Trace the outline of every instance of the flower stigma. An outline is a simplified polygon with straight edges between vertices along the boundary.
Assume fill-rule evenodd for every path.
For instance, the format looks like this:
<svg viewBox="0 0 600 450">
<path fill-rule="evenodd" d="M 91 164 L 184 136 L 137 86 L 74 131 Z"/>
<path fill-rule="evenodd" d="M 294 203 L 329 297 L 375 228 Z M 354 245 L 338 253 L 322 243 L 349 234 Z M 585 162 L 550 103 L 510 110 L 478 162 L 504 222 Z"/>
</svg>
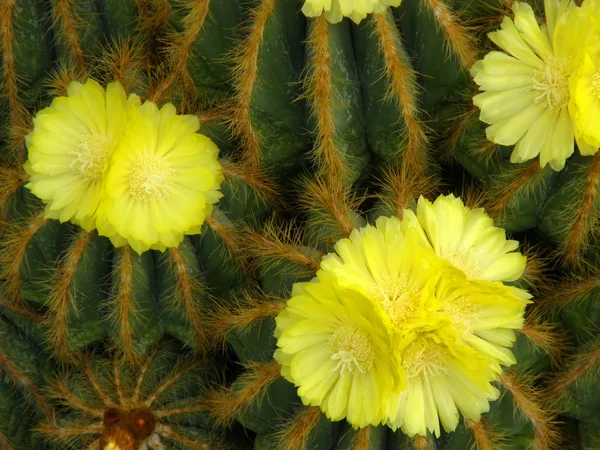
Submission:
<svg viewBox="0 0 600 450">
<path fill-rule="evenodd" d="M 434 341 L 440 339 L 436 336 L 423 335 L 418 337 L 402 352 L 402 365 L 408 378 L 421 377 L 431 377 L 446 374 L 450 363 L 449 353 L 447 347 L 440 343 Z"/>
<path fill-rule="evenodd" d="M 407 320 L 416 315 L 417 311 L 415 300 L 419 294 L 419 289 L 403 275 L 393 276 L 383 274 L 378 282 L 373 283 L 372 291 L 376 299 L 390 317 L 395 326 L 401 327 Z"/>
<path fill-rule="evenodd" d="M 550 109 L 554 111 L 560 110 L 567 107 L 569 99 L 569 81 L 572 71 L 572 63 L 570 58 L 561 58 L 552 56 L 548 58 L 544 67 L 535 71 L 533 79 L 533 88 L 538 94 L 535 99 L 537 103 L 545 102 Z"/>
<path fill-rule="evenodd" d="M 77 148 L 77 150 L 68 153 L 73 159 L 69 167 L 81 173 L 84 178 L 91 181 L 95 179 L 103 172 L 106 159 L 113 145 L 104 135 L 90 134 L 85 139 Z"/>
<path fill-rule="evenodd" d="M 340 376 L 345 376 L 346 372 L 353 373 L 355 369 L 364 374 L 369 371 L 372 366 L 375 357 L 369 337 L 362 331 L 348 325 L 343 325 L 335 331 L 328 341 L 328 347 L 332 354 L 330 359 L 338 362 L 331 372 L 340 370 Z"/>
<path fill-rule="evenodd" d="M 147 202 L 163 200 L 169 196 L 169 185 L 173 182 L 175 173 L 174 171 L 163 158 L 153 155 L 146 155 L 138 160 L 130 175 L 130 193 L 135 199 Z"/>
</svg>

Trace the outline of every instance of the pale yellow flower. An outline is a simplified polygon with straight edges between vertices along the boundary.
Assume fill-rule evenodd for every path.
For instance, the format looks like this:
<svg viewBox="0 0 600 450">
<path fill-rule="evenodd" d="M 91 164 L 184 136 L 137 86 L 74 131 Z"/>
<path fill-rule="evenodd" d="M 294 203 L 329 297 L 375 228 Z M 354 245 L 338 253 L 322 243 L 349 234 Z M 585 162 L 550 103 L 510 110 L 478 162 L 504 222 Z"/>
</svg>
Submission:
<svg viewBox="0 0 600 450">
<path fill-rule="evenodd" d="M 492 384 L 501 372 L 501 366 L 514 365 L 515 359 L 510 349 L 516 338 L 513 330 L 523 326 L 523 314 L 530 295 L 519 289 L 485 281 L 469 282 L 460 271 L 452 268 L 438 272 L 417 295 L 409 299 L 414 312 L 394 329 L 393 342 L 395 352 L 407 381 L 407 387 L 398 396 L 390 397 L 387 407 L 388 424 L 392 429 L 401 428 L 408 435 L 426 435 L 428 431 L 440 436 L 440 422 L 445 431 L 454 431 L 459 421 L 459 413 L 477 422 L 483 413 L 489 411 L 489 401 L 497 399 L 499 392 Z"/>
<path fill-rule="evenodd" d="M 391 394 L 403 387 L 400 373 L 393 367 L 394 359 L 390 358 L 391 350 L 390 338 L 378 313 L 367 298 L 359 292 L 340 286 L 328 273 L 321 273 L 312 282 L 295 284 L 286 308 L 276 318 L 277 327 L 275 333 L 278 348 L 274 356 L 281 365 L 281 374 L 298 388 L 298 394 L 305 405 L 319 406 L 329 419 L 335 421 L 345 419 L 356 428 L 380 424 L 384 418 L 384 406 Z"/>
<path fill-rule="evenodd" d="M 324 12 L 327 21 L 333 24 L 338 23 L 345 17 L 347 17 L 357 24 L 359 23 L 371 13 L 384 13 L 388 6 L 396 7 L 400 5 L 402 0 L 306 0 L 301 11 L 308 17 L 316 17 L 321 16 Z"/>
<path fill-rule="evenodd" d="M 223 196 L 219 190 L 223 177 L 221 166 L 217 159 L 218 149 L 210 139 L 196 132 L 199 128 L 199 118 L 189 115 L 177 115 L 174 105 L 168 103 L 159 110 L 156 104 L 146 101 L 128 120 L 128 128 L 111 158 L 105 178 L 103 196 L 98 209 L 98 233 L 109 237 L 115 247 L 128 243 L 138 254 L 150 249 L 164 250 L 169 247 L 178 247 L 185 234 L 198 234 L 206 217 L 211 214 L 213 205 Z"/>
<path fill-rule="evenodd" d="M 585 50 L 583 58 L 570 79 L 570 97 L 569 110 L 574 122 L 576 135 L 579 145 L 588 147 L 585 154 L 595 154 L 600 146 L 600 97 L 600 0 L 587 0 L 583 3 L 582 10 L 588 18 L 593 27 L 590 32 L 594 37 Z"/>
<path fill-rule="evenodd" d="M 33 120 L 33 131 L 26 136 L 28 159 L 24 167 L 30 177 L 26 187 L 46 204 L 45 217 L 75 223 L 90 232 L 95 226 L 96 212 L 101 197 L 103 180 L 109 157 L 119 143 L 125 128 L 127 111 L 138 106 L 140 102 L 136 95 L 127 96 L 122 86 L 117 82 L 109 83 L 105 91 L 95 80 L 89 79 L 83 84 L 74 81 L 67 87 L 68 96 L 54 98 L 50 106 L 39 111 Z"/>
<path fill-rule="evenodd" d="M 349 238 L 338 241 L 335 246 L 336 253 L 326 255 L 321 262 L 320 280 L 330 273 L 340 287 L 370 300 L 370 307 L 363 302 L 347 306 L 368 316 L 367 307 L 372 309 L 372 323 L 386 332 L 391 342 L 388 357 L 401 382 L 385 403 L 385 423 L 394 429 L 400 428 L 409 435 L 433 433 L 440 436 L 440 423 L 446 431 L 455 430 L 459 420 L 459 413 L 478 422 L 481 414 L 489 409 L 489 402 L 497 398 L 499 392 L 492 385 L 504 367 L 513 364 L 515 360 L 510 349 L 515 339 L 514 329 L 522 328 L 524 311 L 530 297 L 525 291 L 482 279 L 469 279 L 484 274 L 493 280 L 519 277 L 521 269 L 505 268 L 514 259 L 521 264 L 522 255 L 515 259 L 510 253 L 514 246 L 505 239 L 504 231 L 492 226 L 491 220 L 481 210 L 470 210 L 452 196 L 441 196 L 434 204 L 419 202 L 421 210 L 417 215 L 408 210 L 403 211 L 403 219 L 379 217 L 374 226 L 370 225 L 352 231 Z M 319 317 L 322 313 L 305 304 L 296 303 L 296 307 L 308 319 Z M 443 234 L 442 222 L 451 229 L 447 237 Z M 309 333 L 297 332 L 293 337 L 300 340 Z M 282 320 L 277 326 L 284 330 L 288 325 Z M 319 363 L 325 364 L 327 354 L 322 354 Z M 323 309 L 335 310 L 329 303 Z M 421 216 L 426 223 L 421 228 Z"/>
<path fill-rule="evenodd" d="M 493 219 L 481 208 L 472 209 L 464 205 L 463 201 L 451 194 L 447 196 L 441 195 L 432 203 L 423 197 L 419 199 L 417 209 L 417 217 L 437 255 L 447 260 L 455 267 L 464 272 L 467 277 L 472 280 L 503 281 L 515 281 L 520 278 L 524 271 L 527 258 L 517 251 L 519 244 L 516 240 L 507 240 L 505 229 L 494 226 Z"/>
<path fill-rule="evenodd" d="M 575 135 L 568 107 L 570 98 L 569 87 L 570 78 L 578 64 L 590 35 L 589 17 L 571 0 L 545 0 L 546 25 L 539 26 L 532 9 L 527 3 L 513 2 L 514 20 L 505 17 L 499 30 L 488 34 L 489 38 L 504 51 L 492 51 L 474 65 L 471 71 L 475 81 L 484 92 L 475 96 L 473 100 L 475 105 L 481 108 L 480 120 L 491 125 L 486 131 L 489 140 L 498 144 L 515 147 L 511 155 L 511 162 L 518 163 L 540 156 L 540 163 L 543 168 L 547 163 L 555 170 L 562 170 L 567 158 L 573 153 Z M 590 148 L 582 143 L 579 147 L 582 154 L 590 154 Z"/>
</svg>

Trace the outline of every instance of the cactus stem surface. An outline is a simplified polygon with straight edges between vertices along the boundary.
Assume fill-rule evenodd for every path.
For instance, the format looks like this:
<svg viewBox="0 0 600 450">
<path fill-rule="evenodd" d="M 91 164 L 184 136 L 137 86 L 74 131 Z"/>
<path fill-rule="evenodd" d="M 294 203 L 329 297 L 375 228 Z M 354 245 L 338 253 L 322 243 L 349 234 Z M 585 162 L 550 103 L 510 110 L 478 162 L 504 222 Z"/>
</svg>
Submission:
<svg viewBox="0 0 600 450">
<path fill-rule="evenodd" d="M 49 418 L 53 412 L 53 408 L 42 393 L 35 385 L 29 377 L 24 373 L 14 364 L 6 353 L 0 348 L 0 370 L 15 387 L 21 388 L 34 398 L 35 406 Z"/>
<path fill-rule="evenodd" d="M 157 424 L 156 429 L 157 433 L 161 435 L 169 438 L 181 444 L 189 447 L 193 449 L 204 450 L 217 450 L 221 447 L 217 447 L 212 443 L 208 441 L 202 442 L 203 441 L 193 440 L 189 439 L 173 430 L 172 428 L 164 424 Z"/>
<path fill-rule="evenodd" d="M 555 327 L 547 323 L 534 323 L 528 320 L 520 331 L 523 334 L 533 343 L 537 346 L 540 347 L 556 362 L 564 348 L 564 344 L 563 340 L 557 331 Z"/>
<path fill-rule="evenodd" d="M 22 302 L 21 289 L 21 268 L 25 262 L 25 258 L 27 247 L 37 231 L 47 223 L 43 213 L 38 213 L 26 219 L 24 223 L 12 226 L 7 231 L 2 240 L 0 258 L 1 276 L 6 282 L 6 291 L 10 304 L 14 305 L 18 305 Z"/>
<path fill-rule="evenodd" d="M 50 331 L 49 341 L 52 348 L 63 360 L 70 356 L 71 353 L 68 347 L 67 338 L 67 331 L 69 311 L 69 307 L 73 307 L 76 312 L 76 305 L 73 304 L 72 283 L 76 273 L 79 263 L 88 244 L 93 234 L 82 230 L 73 237 L 70 247 L 61 262 L 58 268 L 50 280 L 51 290 L 49 297 L 49 308 L 51 312 L 47 321 Z"/>
<path fill-rule="evenodd" d="M 474 44 L 472 38 L 456 12 L 442 0 L 425 0 L 425 4 L 435 18 L 439 26 L 443 32 L 448 43 L 447 51 L 455 53 L 463 66 L 468 69 L 477 61 L 477 49 Z"/>
<path fill-rule="evenodd" d="M 403 115 L 408 143 L 403 155 L 403 168 L 406 173 L 415 173 L 425 176 L 425 168 L 427 164 L 427 154 L 428 142 L 425 124 L 421 121 L 418 106 L 416 74 L 410 66 L 409 57 L 400 45 L 401 38 L 390 9 L 386 14 L 374 14 L 373 18 L 380 45 L 380 51 L 384 58 L 386 69 L 386 76 L 390 82 L 386 96 L 386 100 L 396 102 Z"/>
<path fill-rule="evenodd" d="M 131 250 L 129 246 L 125 246 L 115 251 L 120 252 L 118 264 L 116 270 L 119 278 L 118 289 L 117 293 L 111 301 L 115 306 L 111 314 L 117 316 L 115 318 L 119 325 L 119 342 L 118 344 L 128 361 L 132 362 L 136 361 L 138 357 L 134 347 L 134 331 L 132 326 L 132 322 L 135 318 L 135 310 L 133 300 L 133 265 L 132 261 Z"/>
<path fill-rule="evenodd" d="M 86 413 L 94 417 L 102 419 L 104 413 L 104 408 L 94 408 L 86 405 L 84 401 L 71 392 L 68 387 L 67 380 L 62 378 L 53 383 L 52 387 L 53 395 L 57 398 L 63 401 L 72 408 Z"/>
<path fill-rule="evenodd" d="M 275 0 L 261 0 L 260 4 L 252 10 L 248 24 L 248 35 L 236 50 L 234 58 L 234 72 L 236 99 L 233 108 L 233 116 L 230 124 L 233 132 L 241 139 L 245 155 L 243 159 L 252 168 L 257 170 L 260 166 L 260 144 L 259 137 L 254 129 L 251 118 L 250 107 L 254 86 L 257 81 L 258 59 L 263 39 L 263 34 L 267 21 L 273 14 L 275 7 Z"/>
<path fill-rule="evenodd" d="M 0 234 L 4 226 L 7 203 L 13 198 L 19 188 L 28 177 L 25 171 L 20 168 L 1 167 L 0 170 Z"/>
<path fill-rule="evenodd" d="M 16 448 L 11 445 L 9 440 L 4 434 L 0 432 L 0 448 L 7 450 L 17 450 Z"/>
<path fill-rule="evenodd" d="M 406 170 L 393 168 L 389 168 L 384 173 L 381 185 L 383 191 L 378 196 L 388 207 L 394 211 L 396 216 L 402 219 L 404 210 L 409 207 L 410 200 L 417 200 L 421 194 L 425 197 L 432 197 L 438 188 L 437 181 L 434 177 L 407 172 Z"/>
<path fill-rule="evenodd" d="M 195 346 L 202 353 L 207 351 L 208 343 L 208 338 L 204 330 L 204 313 L 199 307 L 196 301 L 197 296 L 202 294 L 207 289 L 198 280 L 190 276 L 181 251 L 176 248 L 169 249 L 169 260 L 172 267 L 177 278 L 177 282 L 175 290 L 175 302 L 184 309 L 186 318 L 192 326 Z"/>
<path fill-rule="evenodd" d="M 308 269 L 308 276 L 313 274 L 320 268 L 320 260 L 305 254 L 299 248 L 301 241 L 300 237 L 295 233 L 293 224 L 281 226 L 276 225 L 272 220 L 262 225 L 261 231 L 247 230 L 245 234 L 245 239 L 248 251 L 258 258 L 271 258 L 289 261 L 293 263 L 304 267 Z"/>
<path fill-rule="evenodd" d="M 191 365 L 180 367 L 175 367 L 162 383 L 161 383 L 157 389 L 155 389 L 154 393 L 148 397 L 144 404 L 148 407 L 151 407 L 161 394 L 176 382 L 182 377 L 193 370 L 193 366 Z"/>
<path fill-rule="evenodd" d="M 474 443 L 472 447 L 473 450 L 494 450 L 498 448 L 502 439 L 501 435 L 493 431 L 485 420 L 482 419 L 477 422 L 467 418 L 465 420 L 467 427 L 472 430 L 474 438 Z"/>
<path fill-rule="evenodd" d="M 98 396 L 107 407 L 116 407 L 117 405 L 110 397 L 101 387 L 99 382 L 92 368 L 92 362 L 89 358 L 85 358 L 83 365 L 83 370 L 85 371 L 87 379 L 89 380 L 92 387 Z"/>
<path fill-rule="evenodd" d="M 189 75 L 188 68 L 188 63 L 192 46 L 202 29 L 209 14 L 209 9 L 211 0 L 186 0 L 182 6 L 189 12 L 182 20 L 183 31 L 173 36 L 169 41 L 168 54 L 168 58 L 171 74 L 158 89 L 158 92 L 164 91 L 173 82 L 175 78 L 180 79 L 188 86 L 192 86 L 194 84 Z"/>
<path fill-rule="evenodd" d="M 335 127 L 331 109 L 335 100 L 332 86 L 331 59 L 329 44 L 329 25 L 323 15 L 311 20 L 308 35 L 307 45 L 311 52 L 311 56 L 308 62 L 307 73 L 304 84 L 304 95 L 309 101 L 311 114 L 316 120 L 316 130 L 314 154 L 320 163 L 319 169 L 323 178 L 329 183 L 338 183 L 344 179 L 347 169 L 335 147 L 334 137 Z"/>
<path fill-rule="evenodd" d="M 309 442 L 310 434 L 313 429 L 317 424 L 322 416 L 320 408 L 316 407 L 304 408 L 294 419 L 289 421 L 284 429 L 279 432 L 279 448 L 282 450 L 305 450 Z"/>
<path fill-rule="evenodd" d="M 494 217 L 498 217 L 502 215 L 510 201 L 523 190 L 530 188 L 530 181 L 541 171 L 539 160 L 535 159 L 531 163 L 507 172 L 502 177 L 507 181 L 501 184 L 501 188 L 497 190 L 492 190 L 489 194 L 488 200 L 485 206 L 490 215 Z"/>
<path fill-rule="evenodd" d="M 112 77 L 109 81 L 118 80 L 127 92 L 131 91 L 136 87 L 140 88 L 140 79 L 139 74 L 145 69 L 144 48 L 142 44 L 130 38 L 124 39 L 119 38 L 115 41 L 111 42 L 109 46 L 103 48 L 101 56 L 99 58 L 99 64 L 106 68 Z M 151 100 L 157 102 L 152 97 Z"/>
<path fill-rule="evenodd" d="M 566 369 L 558 373 L 556 378 L 550 389 L 551 395 L 557 398 L 562 395 L 572 386 L 587 375 L 598 369 L 600 362 L 600 346 L 589 351 L 574 355 L 566 362 Z"/>
<path fill-rule="evenodd" d="M 581 256 L 589 246 L 589 239 L 598 221 L 598 205 L 599 197 L 598 188 L 600 181 L 600 152 L 593 156 L 583 191 L 572 221 L 571 226 L 567 228 L 567 238 L 565 242 L 563 250 L 564 256 L 564 263 L 567 265 L 577 266 L 582 263 Z"/>
<path fill-rule="evenodd" d="M 224 346 L 227 335 L 233 331 L 237 331 L 243 334 L 245 330 L 249 329 L 251 325 L 268 317 L 275 317 L 285 308 L 286 300 L 278 297 L 254 298 L 248 293 L 245 298 L 238 304 L 234 306 L 223 307 L 217 310 L 211 321 L 212 322 L 213 342 L 217 345 Z"/>
<path fill-rule="evenodd" d="M 209 409 L 213 418 L 219 426 L 229 426 L 235 417 L 243 413 L 253 402 L 262 400 L 267 388 L 275 381 L 280 378 L 280 365 L 274 361 L 260 363 L 252 363 L 248 365 L 245 373 L 238 378 L 241 388 L 234 391 L 225 389 L 214 392 L 209 396 L 208 401 Z"/>
<path fill-rule="evenodd" d="M 221 162 L 223 174 L 226 178 L 232 178 L 241 180 L 246 184 L 251 187 L 258 196 L 274 206 L 278 206 L 281 202 L 280 196 L 277 189 L 276 185 L 271 181 L 260 171 L 254 170 L 250 167 L 234 163 L 228 160 L 222 160 Z"/>
<path fill-rule="evenodd" d="M 302 195 L 299 200 L 302 208 L 307 212 L 314 212 L 318 213 L 318 223 L 326 224 L 330 224 L 343 230 L 344 236 L 338 238 L 347 237 L 354 228 L 354 225 L 351 214 L 353 207 L 357 206 L 358 202 L 353 198 L 348 189 L 343 186 L 340 182 L 332 183 L 327 183 L 323 178 L 318 178 L 305 182 L 301 188 Z"/>
<path fill-rule="evenodd" d="M 217 218 L 219 216 L 214 211 L 212 215 L 207 217 L 205 220 L 206 225 L 222 240 L 225 245 L 227 251 L 232 255 L 242 255 L 242 247 L 241 238 L 238 231 L 233 224 L 228 224 L 220 222 Z"/>
<path fill-rule="evenodd" d="M 366 426 L 368 427 L 361 428 L 355 435 L 352 442 L 352 450 L 368 450 L 371 448 L 370 441 L 372 430 L 371 426 Z"/>
<path fill-rule="evenodd" d="M 429 437 L 417 435 L 412 440 L 412 442 L 414 450 L 432 450 L 432 443 L 430 438 Z"/>
<path fill-rule="evenodd" d="M 513 372 L 506 371 L 499 378 L 500 383 L 511 393 L 516 406 L 524 415 L 530 419 L 534 427 L 534 447 L 540 450 L 551 450 L 556 443 L 560 439 L 554 418 L 554 413 L 542 404 L 544 400 L 543 394 L 530 385 L 528 380 L 523 379 Z"/>
<path fill-rule="evenodd" d="M 28 115 L 26 110 L 20 100 L 18 84 L 18 77 L 16 72 L 13 46 L 14 42 L 13 16 L 16 12 L 17 0 L 4 0 L 0 5 L 0 30 L 2 30 L 0 44 L 2 56 L 2 74 L 3 80 L 2 84 L 2 89 L 8 99 L 9 113 L 9 122 L 11 130 L 18 127 L 27 122 Z M 23 153 L 23 139 L 12 140 L 11 145 L 16 162 L 22 163 Z"/>
<path fill-rule="evenodd" d="M 74 60 L 80 70 L 84 71 L 86 66 L 77 30 L 78 26 L 81 25 L 81 20 L 78 16 L 75 10 L 77 3 L 73 0 L 53 0 L 52 11 L 54 22 L 59 24 L 58 34 L 64 39 L 72 54 Z"/>
</svg>

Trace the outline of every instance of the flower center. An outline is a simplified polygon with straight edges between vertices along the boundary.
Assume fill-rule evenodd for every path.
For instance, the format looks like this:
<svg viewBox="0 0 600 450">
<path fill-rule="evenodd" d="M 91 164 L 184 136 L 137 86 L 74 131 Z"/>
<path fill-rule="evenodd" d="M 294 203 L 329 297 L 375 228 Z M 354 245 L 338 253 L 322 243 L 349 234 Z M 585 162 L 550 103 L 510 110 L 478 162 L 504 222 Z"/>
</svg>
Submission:
<svg viewBox="0 0 600 450">
<path fill-rule="evenodd" d="M 368 372 L 373 365 L 374 355 L 369 337 L 362 331 L 347 325 L 344 325 L 336 330 L 328 341 L 328 347 L 332 354 L 330 359 L 338 362 L 333 371 L 340 370 L 340 376 L 345 376 L 346 372 L 353 373 L 355 369 L 362 373 Z"/>
<path fill-rule="evenodd" d="M 169 196 L 169 185 L 173 182 L 175 173 L 174 171 L 163 158 L 152 155 L 147 155 L 138 160 L 130 175 L 130 194 L 136 199 L 146 202 L 163 200 Z"/>
<path fill-rule="evenodd" d="M 372 289 L 375 299 L 379 302 L 390 317 L 395 326 L 400 326 L 417 313 L 418 308 L 415 304 L 415 300 L 419 293 L 419 289 L 404 276 L 401 275 L 397 276 L 383 275 L 378 282 L 373 284 Z"/>
<path fill-rule="evenodd" d="M 600 98 L 600 72 L 596 72 L 592 77 L 591 87 L 590 87 L 592 94 L 594 94 L 599 100 Z"/>
<path fill-rule="evenodd" d="M 417 377 L 430 377 L 445 374 L 448 370 L 450 359 L 447 347 L 435 341 L 440 339 L 427 335 L 419 337 L 409 345 L 402 354 L 402 365 L 408 378 Z"/>
<path fill-rule="evenodd" d="M 79 171 L 86 180 L 95 180 L 103 171 L 106 159 L 111 149 L 112 144 L 105 136 L 92 134 L 87 136 L 83 142 L 76 148 L 79 150 L 70 152 L 69 156 L 74 157 L 69 168 Z"/>
<path fill-rule="evenodd" d="M 569 79 L 572 73 L 571 58 L 560 58 L 552 56 L 547 59 L 545 66 L 541 69 L 535 71 L 533 79 L 533 88 L 538 94 L 534 100 L 539 103 L 544 101 L 551 110 L 560 110 L 567 106 L 569 99 Z"/>
<path fill-rule="evenodd" d="M 468 252 L 458 250 L 452 253 L 444 254 L 443 256 L 451 265 L 460 270 L 470 279 L 482 279 L 482 268 L 479 262 L 472 254 L 472 250 Z"/>
</svg>

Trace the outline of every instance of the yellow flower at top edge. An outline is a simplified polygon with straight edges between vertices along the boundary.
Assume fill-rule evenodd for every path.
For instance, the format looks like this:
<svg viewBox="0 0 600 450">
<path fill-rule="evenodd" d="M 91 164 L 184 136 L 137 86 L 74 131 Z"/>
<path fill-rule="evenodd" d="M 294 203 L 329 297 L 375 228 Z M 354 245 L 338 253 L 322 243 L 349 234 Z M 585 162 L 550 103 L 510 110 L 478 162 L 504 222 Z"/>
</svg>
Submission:
<svg viewBox="0 0 600 450">
<path fill-rule="evenodd" d="M 30 177 L 26 187 L 46 204 L 45 217 L 77 223 L 88 232 L 95 227 L 96 212 L 101 196 L 103 179 L 107 161 L 124 132 L 126 111 L 139 106 L 139 98 L 135 95 L 128 97 L 119 82 L 109 83 L 105 91 L 95 80 L 89 79 L 84 84 L 74 81 L 68 86 L 68 96 L 55 98 L 50 106 L 39 111 L 33 120 L 34 130 L 26 136 L 28 159 L 24 167 Z"/>
<path fill-rule="evenodd" d="M 380 424 L 384 419 L 384 409 L 389 396 L 403 388 L 403 381 L 390 356 L 391 350 L 390 338 L 380 316 L 366 297 L 359 292 L 345 288 L 336 283 L 330 274 L 320 273 L 312 282 L 295 284 L 286 308 L 277 316 L 275 333 L 278 347 L 274 357 L 281 366 L 282 375 L 299 388 L 298 393 L 304 404 L 319 406 L 329 419 L 336 421 L 346 418 L 355 428 Z"/>
<path fill-rule="evenodd" d="M 517 2 L 513 3 L 514 21 L 505 16 L 500 30 L 488 34 L 489 38 L 504 51 L 492 51 L 474 65 L 471 71 L 475 81 L 483 92 L 473 97 L 474 104 L 481 109 L 480 120 L 491 125 L 485 130 L 489 140 L 502 145 L 515 145 L 510 162 L 519 163 L 539 156 L 542 168 L 548 163 L 554 170 L 562 170 L 566 160 L 574 151 L 575 134 L 568 106 L 570 99 L 569 87 L 570 79 L 582 56 L 582 52 L 591 38 L 590 16 L 570 0 L 545 0 L 546 24 L 540 27 L 537 22 L 532 8 L 526 3 Z M 596 149 L 577 139 L 580 152 L 585 155 L 595 153 Z"/>
<path fill-rule="evenodd" d="M 314 371 L 318 365 L 333 364 L 337 357 L 323 345 L 327 336 L 319 329 L 310 329 L 309 324 L 324 314 L 339 315 L 332 305 L 333 291 L 342 291 L 349 310 L 358 311 L 389 336 L 387 358 L 398 382 L 383 404 L 383 422 L 394 429 L 401 428 L 408 435 L 425 435 L 430 432 L 440 436 L 440 424 L 447 431 L 453 431 L 457 426 L 460 413 L 476 422 L 489 408 L 489 402 L 497 398 L 499 393 L 492 385 L 504 367 L 515 363 L 515 359 L 510 349 L 516 338 L 513 330 L 522 327 L 524 311 L 531 296 L 524 290 L 504 285 L 500 282 L 469 278 L 463 268 L 454 266 L 452 261 L 436 254 L 440 247 L 433 244 L 419 221 L 423 215 L 431 222 L 439 218 L 426 212 L 417 215 L 406 209 L 403 219 L 380 217 L 375 223 L 353 231 L 349 238 L 338 241 L 335 247 L 336 252 L 325 256 L 315 279 L 309 284 L 323 306 L 318 310 L 309 302 L 299 299 L 296 287 L 286 309 L 277 318 L 278 349 L 275 356 L 282 366 L 282 374 L 296 385 L 305 403 L 323 407 L 323 392 L 318 389 L 308 403 L 303 393 L 314 386 L 305 378 L 310 368 L 300 374 L 289 371 L 295 352 L 303 351 L 304 358 L 312 358 L 313 353 L 320 352 Z M 451 215 L 460 212 L 471 226 L 455 228 L 462 241 L 478 242 L 471 235 L 485 232 L 491 223 L 476 210 L 470 210 L 450 196 L 442 198 L 430 207 L 449 209 Z M 294 313 L 306 319 L 305 328 L 297 327 L 288 320 L 292 304 Z M 483 238 L 478 245 L 465 245 L 466 252 L 476 249 L 484 254 Z M 379 417 L 375 409 L 380 407 L 378 400 L 369 404 L 372 419 Z M 280 338 L 292 334 L 296 346 L 281 352 L 290 342 Z M 491 262 L 503 259 L 492 244 L 487 250 L 497 251 Z M 335 285 L 317 293 L 324 280 Z M 355 427 L 365 424 L 345 415 L 346 419 Z M 488 237 L 497 245 L 498 234 L 492 231 Z M 338 329 L 337 324 L 329 330 L 329 336 Z M 503 233 L 500 241 L 507 242 Z M 367 420 L 372 426 L 379 423 Z M 443 235 L 437 237 L 444 244 Z M 449 218 L 441 214 L 440 220 Z M 382 380 L 373 376 L 376 383 Z"/>
<path fill-rule="evenodd" d="M 320 16 L 324 13 L 327 21 L 333 24 L 338 23 L 345 17 L 349 17 L 354 23 L 358 24 L 371 13 L 383 13 L 389 5 L 396 7 L 400 5 L 402 0 L 305 0 L 302 11 L 306 17 L 316 17 Z"/>
<path fill-rule="evenodd" d="M 463 201 L 451 194 L 447 196 L 441 195 L 432 203 L 423 197 L 419 199 L 417 207 L 417 219 L 438 256 L 447 260 L 455 267 L 464 272 L 468 279 L 475 280 L 500 281 L 504 282 L 515 281 L 520 278 L 524 271 L 527 257 L 516 251 L 520 243 L 514 240 L 507 240 L 505 230 L 494 226 L 493 221 L 485 211 L 481 208 L 472 209 L 464 205 Z M 407 215 L 413 215 L 412 211 L 407 211 Z"/>
<path fill-rule="evenodd" d="M 223 177 L 221 166 L 217 159 L 218 149 L 210 139 L 196 132 L 199 128 L 198 117 L 187 115 L 177 115 L 174 105 L 168 103 L 159 110 L 156 104 L 146 101 L 128 120 L 127 129 L 119 145 L 112 155 L 106 175 L 103 196 L 98 209 L 98 230 L 100 234 L 108 236 L 116 247 L 129 243 L 136 252 L 141 253 L 149 249 L 164 250 L 168 247 L 177 247 L 185 234 L 198 234 L 207 215 L 211 214 L 213 205 L 223 196 L 219 190 Z"/>
<path fill-rule="evenodd" d="M 585 49 L 583 59 L 573 74 L 570 81 L 570 97 L 569 110 L 574 122 L 576 138 L 589 147 L 588 153 L 595 153 L 600 147 L 600 102 L 600 0 L 585 0 L 582 6 L 582 10 L 593 26 L 591 33 L 594 37 Z"/>
</svg>

